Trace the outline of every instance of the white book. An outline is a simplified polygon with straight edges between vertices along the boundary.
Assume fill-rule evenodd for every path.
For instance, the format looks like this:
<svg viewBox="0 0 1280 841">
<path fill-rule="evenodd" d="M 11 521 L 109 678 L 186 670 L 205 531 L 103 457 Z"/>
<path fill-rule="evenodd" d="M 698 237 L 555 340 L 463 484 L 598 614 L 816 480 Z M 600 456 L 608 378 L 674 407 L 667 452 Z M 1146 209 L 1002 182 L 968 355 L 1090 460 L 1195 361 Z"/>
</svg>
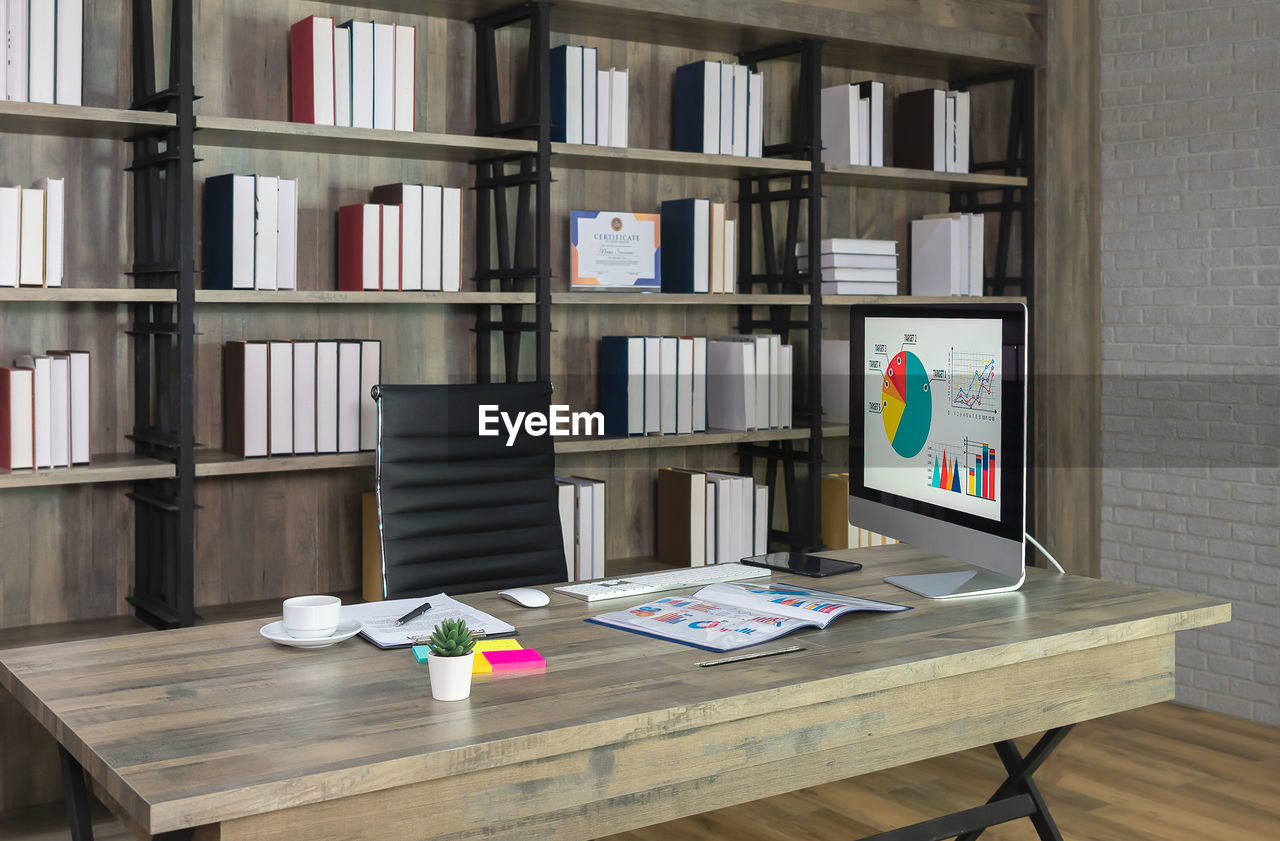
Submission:
<svg viewBox="0 0 1280 841">
<path fill-rule="evenodd" d="M 55 99 L 58 104 L 78 106 L 82 104 L 83 4 L 84 0 L 58 0 L 57 5 L 55 68 Z"/>
<path fill-rule="evenodd" d="M 847 164 L 855 162 L 851 153 L 853 146 L 853 140 L 857 135 L 856 88 L 848 83 L 835 86 L 821 90 L 821 124 L 822 160 L 828 163 Z"/>
<path fill-rule="evenodd" d="M 704 432 L 707 428 L 707 337 L 693 337 L 693 418 L 692 423 L 694 432 Z"/>
<path fill-rule="evenodd" d="M 659 402 L 662 434 L 675 434 L 678 430 L 678 398 L 679 392 L 677 379 L 678 375 L 678 340 L 673 337 L 661 337 L 659 356 L 660 373 L 659 380 L 660 395 Z"/>
<path fill-rule="evenodd" d="M 50 351 L 49 356 L 65 358 L 68 362 L 70 402 L 69 407 L 70 429 L 70 459 L 72 464 L 88 464 L 91 459 L 90 428 L 90 353 L 86 351 Z"/>
<path fill-rule="evenodd" d="M 337 347 L 337 452 L 358 452 L 361 448 L 360 422 L 361 416 L 361 343 L 357 341 L 339 341 Z"/>
<path fill-rule="evenodd" d="M 293 431 L 294 427 L 293 410 L 293 346 L 291 341 L 269 341 L 268 346 L 268 455 L 288 455 L 293 453 Z"/>
<path fill-rule="evenodd" d="M 316 425 L 316 453 L 332 453 L 338 451 L 338 420 L 339 410 L 338 387 L 338 341 L 318 341 L 316 345 L 316 407 L 315 411 Z"/>
<path fill-rule="evenodd" d="M 612 90 L 611 71 L 605 70 L 597 70 L 596 85 L 596 141 L 598 145 L 605 146 L 613 145 L 610 142 L 611 108 L 610 102 Z"/>
<path fill-rule="evenodd" d="M 748 119 L 748 155 L 754 157 L 763 157 L 763 127 L 764 123 L 763 114 L 764 109 L 763 92 L 763 74 L 759 72 L 750 73 L 749 84 Z"/>
<path fill-rule="evenodd" d="M 334 52 L 335 40 L 335 27 L 333 18 L 315 15 L 311 17 L 312 28 L 309 34 L 312 55 L 311 86 L 312 109 L 314 116 L 314 125 L 335 126 L 335 56 Z"/>
<path fill-rule="evenodd" d="M 346 23 L 351 33 L 351 90 L 352 126 L 359 128 L 374 128 L 375 85 L 374 78 L 374 25 L 370 22 L 353 21 Z"/>
<path fill-rule="evenodd" d="M 709 429 L 744 431 L 753 428 L 754 390 L 748 399 L 748 385 L 754 383 L 753 371 L 748 376 L 748 356 L 754 359 L 754 349 L 744 343 L 712 340 L 707 342 L 707 423 Z"/>
<path fill-rule="evenodd" d="M 620 148 L 628 147 L 629 127 L 629 71 L 613 69 L 610 72 L 610 82 L 611 88 L 609 100 L 609 145 Z"/>
<path fill-rule="evenodd" d="M 255 177 L 232 175 L 231 219 L 227 221 L 231 226 L 231 284 L 233 289 L 255 289 L 255 230 L 256 224 Z"/>
<path fill-rule="evenodd" d="M 731 294 L 736 293 L 737 279 L 736 257 L 737 253 L 736 220 L 726 219 L 724 225 L 724 292 Z"/>
<path fill-rule="evenodd" d="M 50 423 L 51 467 L 66 467 L 71 465 L 70 416 L 70 361 L 66 356 L 50 355 Z"/>
<path fill-rule="evenodd" d="M 793 427 L 794 377 L 794 347 L 789 345 L 781 345 L 779 349 L 780 371 L 780 382 L 782 390 L 780 424 L 781 428 L 789 428 Z"/>
<path fill-rule="evenodd" d="M 676 433 L 681 434 L 693 433 L 694 373 L 694 343 L 692 337 L 679 337 L 677 341 L 676 401 Z"/>
<path fill-rule="evenodd" d="M 781 337 L 777 335 L 768 335 L 767 338 L 769 374 L 769 428 L 776 428 L 780 426 L 782 414 L 782 398 L 780 361 L 779 356 L 781 344 Z"/>
<path fill-rule="evenodd" d="M 693 241 L 694 245 L 693 288 L 694 293 L 706 293 L 710 291 L 711 202 L 705 199 L 696 199 L 694 207 L 694 222 Z"/>
<path fill-rule="evenodd" d="M 44 257 L 45 191 L 25 188 L 21 190 L 21 216 L 19 286 L 44 286 L 45 268 Z"/>
<path fill-rule="evenodd" d="M 628 337 L 626 344 L 627 348 L 627 397 L 628 417 L 627 434 L 644 434 L 645 430 L 645 341 L 644 337 Z"/>
<path fill-rule="evenodd" d="M 742 476 L 736 484 L 737 502 L 739 509 L 740 522 L 739 541 L 739 554 L 737 560 L 754 555 L 754 533 L 755 485 L 753 479 L 748 476 Z"/>
<path fill-rule="evenodd" d="M 348 127 L 352 126 L 352 32 L 350 26 L 342 25 L 334 29 L 334 66 L 335 122 L 337 126 Z"/>
<path fill-rule="evenodd" d="M 583 47 L 582 52 L 582 112 L 583 144 L 598 145 L 597 137 L 598 127 L 597 118 L 598 96 L 598 50 L 593 47 Z"/>
<path fill-rule="evenodd" d="M 566 576 L 565 580 L 571 582 L 575 580 L 576 554 L 576 512 L 575 485 L 557 479 L 556 483 L 558 504 L 566 569 Z"/>
<path fill-rule="evenodd" d="M 0 187 L 0 287 L 17 287 L 19 283 L 21 236 L 21 187 Z"/>
<path fill-rule="evenodd" d="M 770 356 L 770 347 L 771 337 L 767 335 L 757 335 L 745 338 L 754 340 L 755 360 L 755 395 L 756 401 L 755 410 L 756 428 L 763 429 L 770 427 L 771 399 L 771 390 L 775 384 L 771 375 Z"/>
<path fill-rule="evenodd" d="M 574 557 L 575 568 L 573 578 L 577 580 L 587 580 L 593 578 L 594 565 L 593 561 L 595 545 L 594 528 L 595 521 L 593 499 L 596 486 L 591 480 L 570 476 L 557 477 L 557 481 L 567 484 L 573 488 L 575 497 L 574 516 L 574 526 L 576 535 Z"/>
<path fill-rule="evenodd" d="M 970 93 L 966 91 L 955 92 L 955 172 L 967 174 L 970 170 Z"/>
<path fill-rule="evenodd" d="M 846 424 L 850 422 L 850 348 L 848 339 L 823 339 L 821 351 L 822 357 L 821 367 L 820 390 L 823 422 L 835 424 Z"/>
<path fill-rule="evenodd" d="M 959 220 L 945 217 L 939 218 L 913 220 L 911 224 L 911 294 L 918 296 L 950 296 L 958 285 L 953 279 L 953 273 L 958 274 L 960 270 L 960 249 L 961 241 Z"/>
<path fill-rule="evenodd" d="M 362 238 L 361 253 L 362 262 L 361 269 L 362 289 L 366 291 L 376 291 L 380 290 L 381 274 L 382 238 L 381 228 L 383 219 L 380 204 L 363 204 L 361 210 L 363 219 L 361 229 Z"/>
<path fill-rule="evenodd" d="M 277 290 L 278 262 L 278 222 L 279 178 L 270 176 L 256 176 L 255 181 L 255 211 L 254 266 L 255 288 L 262 290 Z"/>
<path fill-rule="evenodd" d="M 956 135 L 955 112 L 955 100 L 954 93 L 947 92 L 945 102 L 945 117 L 944 154 L 946 172 L 956 172 Z"/>
<path fill-rule="evenodd" d="M 946 153 L 947 145 L 947 101 L 946 92 L 936 88 L 933 92 L 933 167 L 934 171 L 944 172 L 948 170 Z"/>
<path fill-rule="evenodd" d="M 871 93 L 870 132 L 870 165 L 875 166 L 884 166 L 884 128 L 884 83 L 872 81 L 870 85 Z"/>
<path fill-rule="evenodd" d="M 297 454 L 311 454 L 317 452 L 317 401 L 317 341 L 293 341 L 292 401 L 293 431 L 293 451 Z"/>
<path fill-rule="evenodd" d="M 821 290 L 823 295 L 864 295 L 887 296 L 899 294 L 897 281 L 827 281 L 823 280 Z"/>
<path fill-rule="evenodd" d="M 377 340 L 365 340 L 360 343 L 360 371 L 359 388 L 360 392 L 359 443 L 361 450 L 375 450 L 379 439 L 377 405 L 371 390 L 381 382 L 381 342 Z"/>
<path fill-rule="evenodd" d="M 7 59 L 8 49 L 7 45 L 9 37 L 8 22 L 8 0 L 0 0 L 0 101 L 8 100 L 8 63 Z"/>
<path fill-rule="evenodd" d="M 721 150 L 721 141 L 722 81 L 723 73 L 720 62 L 706 61 L 704 65 L 703 81 L 704 85 L 703 100 L 704 108 L 703 123 L 703 153 L 712 154 L 719 154 Z"/>
<path fill-rule="evenodd" d="M 400 289 L 407 291 L 421 290 L 423 286 L 423 187 L 419 185 L 404 184 L 401 188 L 400 223 Z"/>
<path fill-rule="evenodd" d="M 981 296 L 984 292 L 984 215 L 980 213 L 964 214 L 968 224 L 968 235 L 969 239 L 968 250 L 969 263 L 968 268 L 968 285 L 967 294 L 973 296 Z"/>
<path fill-rule="evenodd" d="M 393 24 L 383 24 L 374 22 L 373 27 L 373 129 L 395 130 L 395 33 Z"/>
<path fill-rule="evenodd" d="M 297 289 L 297 267 L 298 241 L 297 237 L 298 211 L 297 179 L 279 178 L 278 183 L 277 216 L 277 265 L 276 280 L 278 289 Z"/>
<path fill-rule="evenodd" d="M 708 487 L 714 488 L 715 534 L 716 543 L 715 554 L 715 563 L 729 563 L 738 561 L 740 557 L 734 557 L 736 549 L 734 526 L 734 495 L 733 488 L 736 477 L 732 475 L 708 470 L 706 475 Z"/>
<path fill-rule="evenodd" d="M 857 163 L 864 166 L 869 166 L 871 162 L 871 100 L 865 97 L 858 99 L 858 134 Z"/>
<path fill-rule="evenodd" d="M 462 188 L 444 187 L 442 191 L 441 264 L 442 290 L 448 292 L 460 292 L 462 265 L 461 259 L 462 239 Z"/>
<path fill-rule="evenodd" d="M 733 119 L 731 149 L 733 155 L 744 156 L 748 154 L 748 123 L 749 77 L 748 68 L 744 65 L 733 65 Z"/>
<path fill-rule="evenodd" d="M 566 51 L 566 97 L 565 101 L 566 121 L 565 138 L 568 143 L 582 143 L 584 136 L 582 120 L 583 114 L 582 106 L 584 91 L 582 46 L 568 45 Z"/>
<path fill-rule="evenodd" d="M 822 282 L 856 282 L 885 284 L 885 288 L 896 288 L 897 280 L 897 268 L 855 268 L 825 267 L 820 270 Z"/>
<path fill-rule="evenodd" d="M 593 481 L 592 510 L 593 517 L 592 530 L 592 577 L 598 579 L 605 577 L 605 517 L 606 513 L 605 482 L 596 480 Z"/>
<path fill-rule="evenodd" d="M 243 426 L 244 457 L 260 457 L 268 455 L 269 421 L 269 381 L 268 346 L 266 342 L 249 341 L 245 343 L 244 350 L 243 393 L 242 397 L 243 417 L 237 420 Z"/>
<path fill-rule="evenodd" d="M 0 376 L 9 376 L 9 414 L 8 423 L 10 431 L 10 461 L 12 469 L 29 469 L 35 467 L 33 420 L 34 406 L 34 371 L 16 367 L 7 371 L 0 370 Z"/>
<path fill-rule="evenodd" d="M 442 199 L 443 188 L 439 186 L 424 186 L 423 191 L 422 232 L 422 289 L 428 291 L 439 291 L 442 287 L 441 269 Z"/>
<path fill-rule="evenodd" d="M 11 101 L 28 102 L 28 29 L 27 22 L 28 0 L 3 0 L 7 5 L 8 10 L 7 21 L 7 98 Z"/>
<path fill-rule="evenodd" d="M 416 27 L 394 24 L 394 107 L 393 126 L 396 131 L 414 131 L 416 124 Z"/>
<path fill-rule="evenodd" d="M 28 44 L 28 101 L 35 103 L 54 104 L 56 96 L 55 70 L 56 66 L 56 4 L 51 0 L 34 0 L 27 7 Z"/>
<path fill-rule="evenodd" d="M 379 288 L 384 291 L 398 291 L 400 287 L 400 205 L 380 205 L 381 213 L 381 271 Z"/>
<path fill-rule="evenodd" d="M 719 154 L 728 155 L 733 154 L 733 129 L 734 125 L 733 110 L 734 101 L 733 84 L 735 64 L 723 63 L 721 67 L 721 80 L 719 92 L 720 100 L 719 140 L 718 149 Z"/>
<path fill-rule="evenodd" d="M 822 269 L 834 268 L 853 269 L 886 269 L 893 270 L 897 268 L 898 260 L 897 255 L 879 255 L 832 253 L 820 254 L 819 265 Z M 798 257 L 798 264 L 801 270 L 807 269 L 808 261 L 807 255 Z"/>
<path fill-rule="evenodd" d="M 662 341 L 660 337 L 644 337 L 645 350 L 644 359 L 644 406 L 645 410 L 643 430 L 645 434 L 661 432 L 661 345 Z"/>
<path fill-rule="evenodd" d="M 718 562 L 717 553 L 717 533 L 716 529 L 717 511 L 717 487 L 714 482 L 707 481 L 705 489 L 706 498 L 705 507 L 705 537 L 706 541 L 705 558 L 705 564 L 710 565 Z"/>
<path fill-rule="evenodd" d="M 876 255 L 897 255 L 897 242 L 893 240 L 847 239 L 822 239 L 820 243 L 820 254 L 853 254 Z M 797 244 L 796 250 L 797 256 L 807 256 L 809 244 L 802 242 Z"/>
<path fill-rule="evenodd" d="M 754 540 L 753 553 L 757 555 L 768 553 L 768 504 L 769 494 L 767 485 L 757 484 L 754 487 Z"/>
</svg>

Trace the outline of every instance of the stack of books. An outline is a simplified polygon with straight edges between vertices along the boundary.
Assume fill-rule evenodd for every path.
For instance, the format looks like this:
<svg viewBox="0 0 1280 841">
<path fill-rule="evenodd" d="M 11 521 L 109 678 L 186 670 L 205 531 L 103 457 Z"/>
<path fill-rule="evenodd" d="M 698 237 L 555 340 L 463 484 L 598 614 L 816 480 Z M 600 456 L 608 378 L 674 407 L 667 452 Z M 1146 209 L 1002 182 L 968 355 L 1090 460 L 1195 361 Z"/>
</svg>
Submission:
<svg viewBox="0 0 1280 841">
<path fill-rule="evenodd" d="M 352 452 L 376 449 L 378 435 L 377 407 L 370 390 L 381 380 L 381 346 L 378 340 L 277 340 L 269 341 L 230 341 L 224 347 L 224 431 L 226 452 L 245 457 Z"/>
<path fill-rule="evenodd" d="M 836 295 L 898 295 L 897 242 L 892 240 L 845 239 L 825 239 L 820 242 L 819 268 L 823 294 Z M 800 271 L 808 271 L 808 243 L 798 243 L 797 250 Z"/>
<path fill-rule="evenodd" d="M 850 525 L 848 521 L 849 487 L 849 473 L 830 474 L 822 478 L 822 538 L 824 547 L 828 549 L 846 549 L 895 544 L 899 541 L 864 528 Z"/>
<path fill-rule="evenodd" d="M 55 468 L 89 463 L 91 459 L 90 432 L 90 354 L 86 351 L 50 350 L 44 355 L 23 355 L 15 358 L 13 366 L 0 366 L 0 470 Z"/>
<path fill-rule="evenodd" d="M 83 0 L 4 0 L 0 5 L 0 100 L 49 104 L 82 105 Z"/>
<path fill-rule="evenodd" d="M 628 146 L 629 110 L 628 70 L 598 69 L 598 48 L 572 45 L 562 45 L 550 51 L 550 69 L 551 139 L 556 142 L 621 147 Z"/>
<path fill-rule="evenodd" d="M 968 173 L 970 166 L 970 94 L 966 91 L 947 91 L 939 89 L 928 89 L 900 95 L 897 101 L 894 132 L 894 162 L 896 166 L 953 173 Z"/>
<path fill-rule="evenodd" d="M 928 215 L 911 223 L 911 294 L 919 296 L 982 295 L 984 290 L 983 276 L 984 266 L 984 218 L 982 214 L 960 213 Z"/>
<path fill-rule="evenodd" d="M 416 27 L 351 20 L 336 27 L 333 18 L 312 15 L 293 25 L 290 31 L 292 121 L 319 125 L 411 131 L 416 128 Z"/>
<path fill-rule="evenodd" d="M 605 432 L 612 435 L 681 434 L 715 429 L 744 431 L 792 426 L 793 349 L 776 335 L 746 335 L 710 340 L 704 337 L 661 337 L 607 336 L 601 338 L 600 387 Z"/>
<path fill-rule="evenodd" d="M 724 472 L 662 467 L 658 472 L 657 491 L 657 558 L 661 563 L 677 566 L 698 566 L 721 563 L 735 563 L 746 557 L 767 552 L 769 500 L 768 487 L 754 483 L 752 477 Z"/>
<path fill-rule="evenodd" d="M 65 189 L 64 180 L 48 178 L 38 181 L 35 188 L 0 187 L 0 287 L 62 287 L 64 275 L 64 259 Z"/>
<path fill-rule="evenodd" d="M 736 291 L 736 265 L 737 241 L 735 220 L 726 218 L 726 204 L 705 199 L 692 198 L 663 201 L 661 211 L 660 238 L 660 271 L 661 291 L 667 293 L 732 293 Z"/>
<path fill-rule="evenodd" d="M 202 286 L 207 289 L 290 290 L 297 287 L 298 217 L 298 182 L 294 179 L 267 176 L 227 174 L 206 179 L 204 193 L 203 238 L 204 269 Z"/>
<path fill-rule="evenodd" d="M 822 160 L 827 163 L 879 166 L 884 166 L 883 152 L 884 82 L 866 81 L 860 83 L 844 84 L 822 90 L 821 114 Z"/>
<path fill-rule="evenodd" d="M 560 515 L 566 563 L 566 582 L 605 578 L 605 556 L 605 481 L 574 476 L 564 476 L 556 479 Z"/>
<path fill-rule="evenodd" d="M 462 266 L 462 193 L 461 188 L 402 184 L 375 187 L 371 196 L 373 203 L 344 206 L 338 211 L 338 289 L 346 291 L 460 291 Z"/>
<path fill-rule="evenodd" d="M 761 73 L 751 73 L 746 66 L 714 61 L 699 61 L 679 67 L 676 72 L 673 144 L 675 151 L 758 157 L 763 156 L 763 77 Z"/>
</svg>

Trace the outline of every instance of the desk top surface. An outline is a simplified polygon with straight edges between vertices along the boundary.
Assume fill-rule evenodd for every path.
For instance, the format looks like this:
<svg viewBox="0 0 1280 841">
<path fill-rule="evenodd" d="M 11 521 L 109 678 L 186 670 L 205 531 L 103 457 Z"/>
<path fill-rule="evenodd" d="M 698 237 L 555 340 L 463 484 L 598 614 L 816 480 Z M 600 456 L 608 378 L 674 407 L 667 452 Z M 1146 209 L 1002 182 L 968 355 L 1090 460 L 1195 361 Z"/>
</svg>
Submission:
<svg viewBox="0 0 1280 841">
<path fill-rule="evenodd" d="M 1033 570 L 1018 593 L 932 602 L 882 582 L 885 575 L 944 570 L 949 562 L 902 545 L 859 551 L 864 571 L 818 580 L 775 574 L 775 578 L 915 607 L 897 614 L 850 614 L 823 631 L 804 629 L 777 642 L 805 644 L 803 652 L 704 670 L 693 665 L 716 654 L 581 621 L 586 617 L 639 602 L 625 599 L 592 605 L 552 592 L 549 607 L 525 610 L 488 593 L 461 599 L 518 626 L 521 642 L 547 657 L 547 673 L 505 678 L 477 674 L 469 700 L 446 703 L 431 700 L 426 668 L 406 650 L 380 651 L 358 638 L 327 649 L 303 650 L 274 645 L 258 635 L 263 619 L 0 651 L 0 682 L 49 729 L 142 827 L 157 832 L 651 736 L 1227 621 L 1230 606 L 1190 595 Z"/>
</svg>

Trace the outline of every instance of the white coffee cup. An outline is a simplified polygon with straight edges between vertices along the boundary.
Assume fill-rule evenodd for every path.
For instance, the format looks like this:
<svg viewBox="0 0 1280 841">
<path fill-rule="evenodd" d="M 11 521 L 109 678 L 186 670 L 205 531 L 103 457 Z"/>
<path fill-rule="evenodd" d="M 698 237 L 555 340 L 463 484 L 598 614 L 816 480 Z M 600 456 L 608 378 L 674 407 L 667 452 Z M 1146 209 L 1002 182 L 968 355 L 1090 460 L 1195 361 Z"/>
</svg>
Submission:
<svg viewBox="0 0 1280 841">
<path fill-rule="evenodd" d="M 298 639 L 315 639 L 331 636 L 337 629 L 340 618 L 341 601 L 338 597 L 323 595 L 308 595 L 289 598 L 283 602 L 283 625 L 286 632 L 291 636 Z"/>
</svg>

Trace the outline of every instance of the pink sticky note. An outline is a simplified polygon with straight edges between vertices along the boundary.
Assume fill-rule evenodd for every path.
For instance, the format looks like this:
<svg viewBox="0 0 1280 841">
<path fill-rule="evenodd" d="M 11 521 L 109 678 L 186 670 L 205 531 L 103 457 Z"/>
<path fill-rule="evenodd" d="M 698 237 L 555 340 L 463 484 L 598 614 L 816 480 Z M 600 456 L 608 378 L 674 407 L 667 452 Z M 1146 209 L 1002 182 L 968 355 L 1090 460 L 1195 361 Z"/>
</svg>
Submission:
<svg viewBox="0 0 1280 841">
<path fill-rule="evenodd" d="M 490 663 L 494 672 L 525 670 L 545 670 L 546 661 L 535 649 L 521 649 L 506 651 L 487 651 L 482 654 Z"/>
</svg>

